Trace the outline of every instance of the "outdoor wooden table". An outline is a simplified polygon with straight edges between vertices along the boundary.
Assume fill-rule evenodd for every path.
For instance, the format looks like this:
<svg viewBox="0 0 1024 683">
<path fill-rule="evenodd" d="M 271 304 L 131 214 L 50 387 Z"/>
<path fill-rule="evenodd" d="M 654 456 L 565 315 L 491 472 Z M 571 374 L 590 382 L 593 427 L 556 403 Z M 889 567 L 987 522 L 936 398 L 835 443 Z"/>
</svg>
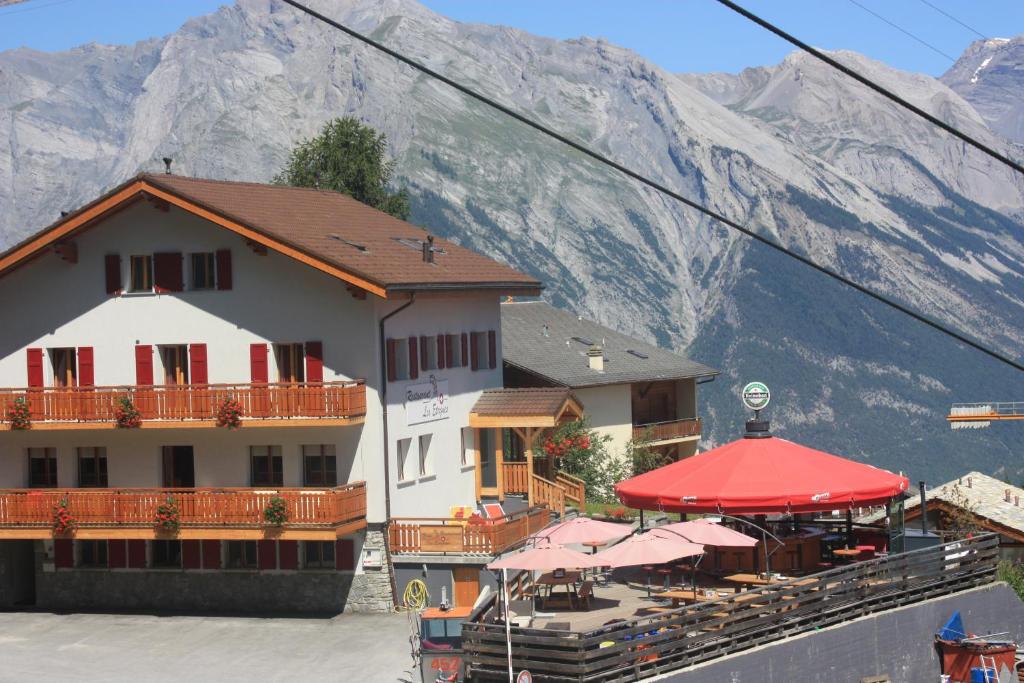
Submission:
<svg viewBox="0 0 1024 683">
<path fill-rule="evenodd" d="M 856 548 L 840 548 L 832 551 L 834 555 L 839 557 L 848 562 L 854 561 L 862 552 Z"/>
<path fill-rule="evenodd" d="M 546 607 L 548 601 L 552 595 L 553 587 L 560 585 L 566 586 L 566 593 L 570 608 L 575 610 L 574 597 L 576 593 L 576 584 L 580 579 L 581 573 L 578 571 L 566 571 L 562 577 L 556 577 L 553 572 L 547 572 L 537 579 L 534 584 L 547 587 L 547 595 L 541 597 L 542 607 Z"/>
<path fill-rule="evenodd" d="M 774 578 L 766 578 L 756 574 L 746 573 L 741 573 L 722 577 L 726 581 L 738 584 L 742 587 L 749 586 L 765 586 L 781 582 L 781 580 Z"/>
<path fill-rule="evenodd" d="M 699 589 L 696 591 L 692 590 L 672 590 L 659 593 L 657 597 L 671 599 L 673 607 L 678 607 L 681 603 L 686 604 L 690 604 L 700 602 L 707 602 L 720 599 L 716 592 L 714 596 L 706 596 L 704 590 Z"/>
</svg>

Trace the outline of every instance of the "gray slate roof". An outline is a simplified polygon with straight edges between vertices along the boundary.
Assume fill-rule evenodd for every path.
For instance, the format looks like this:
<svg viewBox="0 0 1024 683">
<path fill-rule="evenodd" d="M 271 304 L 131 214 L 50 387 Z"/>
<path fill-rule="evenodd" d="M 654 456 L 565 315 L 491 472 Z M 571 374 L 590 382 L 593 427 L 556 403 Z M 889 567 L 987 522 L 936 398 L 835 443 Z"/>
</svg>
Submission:
<svg viewBox="0 0 1024 683">
<path fill-rule="evenodd" d="M 677 354 L 613 330 L 541 301 L 503 303 L 501 307 L 503 356 L 506 363 L 542 377 L 556 384 L 572 388 L 714 376 L 720 371 L 687 359 Z M 604 345 L 604 371 L 591 370 L 586 353 L 592 344 Z M 628 350 L 635 351 L 642 355 L 631 354 Z"/>
</svg>

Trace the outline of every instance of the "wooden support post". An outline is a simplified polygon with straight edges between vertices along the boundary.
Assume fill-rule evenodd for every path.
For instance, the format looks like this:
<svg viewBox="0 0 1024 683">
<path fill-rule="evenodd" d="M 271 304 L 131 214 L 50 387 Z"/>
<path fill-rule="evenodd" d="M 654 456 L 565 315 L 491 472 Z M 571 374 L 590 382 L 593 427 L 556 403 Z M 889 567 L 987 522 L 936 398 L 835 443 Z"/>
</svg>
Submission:
<svg viewBox="0 0 1024 683">
<path fill-rule="evenodd" d="M 481 502 L 482 498 L 482 473 L 481 452 L 480 445 L 481 441 L 482 429 L 477 428 L 473 430 L 474 441 L 473 444 L 473 461 L 475 464 L 475 488 L 477 503 Z"/>
<path fill-rule="evenodd" d="M 498 428 L 493 431 L 495 431 L 495 456 L 496 478 L 499 502 L 504 502 L 505 493 L 504 480 L 503 454 L 504 442 L 504 428 Z"/>
<path fill-rule="evenodd" d="M 533 476 L 534 472 L 533 463 L 534 456 L 533 451 L 533 443 L 535 431 L 533 428 L 525 428 L 523 434 L 525 451 L 527 463 L 527 488 L 528 504 L 531 508 L 534 504 L 534 487 Z"/>
</svg>

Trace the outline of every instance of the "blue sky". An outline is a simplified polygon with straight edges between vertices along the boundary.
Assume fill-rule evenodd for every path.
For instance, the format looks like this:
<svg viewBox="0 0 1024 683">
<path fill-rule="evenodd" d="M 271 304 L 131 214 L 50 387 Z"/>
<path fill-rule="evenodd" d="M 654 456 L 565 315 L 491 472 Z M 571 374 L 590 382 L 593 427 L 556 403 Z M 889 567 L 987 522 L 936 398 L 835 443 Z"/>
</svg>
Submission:
<svg viewBox="0 0 1024 683">
<path fill-rule="evenodd" d="M 737 71 L 747 66 L 776 63 L 792 49 L 786 43 L 724 8 L 713 0 L 425 0 L 424 4 L 438 12 L 461 21 L 504 24 L 551 37 L 600 36 L 636 51 L 671 71 Z M 0 9 L 0 50 L 24 46 L 52 52 L 88 42 L 125 43 L 174 32 L 187 18 L 214 11 L 224 0 L 33 0 Z M 939 75 L 950 66 L 952 62 L 858 7 L 853 0 L 744 0 L 740 3 L 812 44 L 829 49 L 849 48 L 903 69 Z M 978 36 L 928 6 L 925 0 L 855 0 L 954 58 Z M 988 37 L 1006 37 L 1024 33 L 1024 3 L 1020 0 L 926 0 Z M 329 0 L 318 0 L 317 7 L 329 7 Z"/>
</svg>

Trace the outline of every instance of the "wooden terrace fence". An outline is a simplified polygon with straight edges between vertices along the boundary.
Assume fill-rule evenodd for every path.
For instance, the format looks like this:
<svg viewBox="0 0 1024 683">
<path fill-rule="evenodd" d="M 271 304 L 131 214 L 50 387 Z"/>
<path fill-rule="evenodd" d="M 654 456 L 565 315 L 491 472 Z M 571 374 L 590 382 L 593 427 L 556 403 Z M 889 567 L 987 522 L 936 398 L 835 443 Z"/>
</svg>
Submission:
<svg viewBox="0 0 1024 683">
<path fill-rule="evenodd" d="M 33 422 L 114 422 L 120 398 L 130 398 L 145 420 L 168 421 L 214 420 L 223 402 L 228 399 L 235 399 L 242 405 L 243 419 L 320 418 L 348 418 L 366 415 L 365 381 L 360 380 L 318 383 L 207 384 L 135 386 L 55 387 L 0 389 L 0 406 L 5 406 L 19 396 L 28 399 Z"/>
<path fill-rule="evenodd" d="M 513 670 L 529 669 L 537 681 L 632 681 L 685 667 L 801 633 L 993 582 L 998 558 L 998 536 L 987 533 L 971 539 L 867 561 L 802 578 L 797 578 L 698 605 L 685 607 L 584 632 L 511 627 Z M 494 619 L 494 598 L 478 608 L 463 625 L 463 645 L 468 681 L 504 680 L 508 677 L 505 626 Z"/>
<path fill-rule="evenodd" d="M 179 519 L 182 527 L 223 527 L 239 528 L 258 527 L 264 524 L 263 513 L 272 497 L 281 497 L 285 501 L 288 517 L 285 527 L 331 527 L 364 518 L 366 514 L 365 482 L 357 482 L 338 487 L 321 489 L 302 488 L 257 489 L 249 488 L 60 489 L 30 489 L 0 490 L 0 528 L 23 527 L 49 527 L 53 525 L 54 507 L 66 497 L 69 511 L 80 527 L 153 527 L 156 509 L 172 496 L 179 510 Z"/>
<path fill-rule="evenodd" d="M 493 555 L 541 530 L 551 521 L 551 511 L 544 508 L 531 508 L 525 511 L 494 520 L 487 520 L 482 524 L 472 524 L 467 521 L 447 518 L 394 518 L 389 525 L 390 549 L 392 553 L 473 553 Z"/>
</svg>

